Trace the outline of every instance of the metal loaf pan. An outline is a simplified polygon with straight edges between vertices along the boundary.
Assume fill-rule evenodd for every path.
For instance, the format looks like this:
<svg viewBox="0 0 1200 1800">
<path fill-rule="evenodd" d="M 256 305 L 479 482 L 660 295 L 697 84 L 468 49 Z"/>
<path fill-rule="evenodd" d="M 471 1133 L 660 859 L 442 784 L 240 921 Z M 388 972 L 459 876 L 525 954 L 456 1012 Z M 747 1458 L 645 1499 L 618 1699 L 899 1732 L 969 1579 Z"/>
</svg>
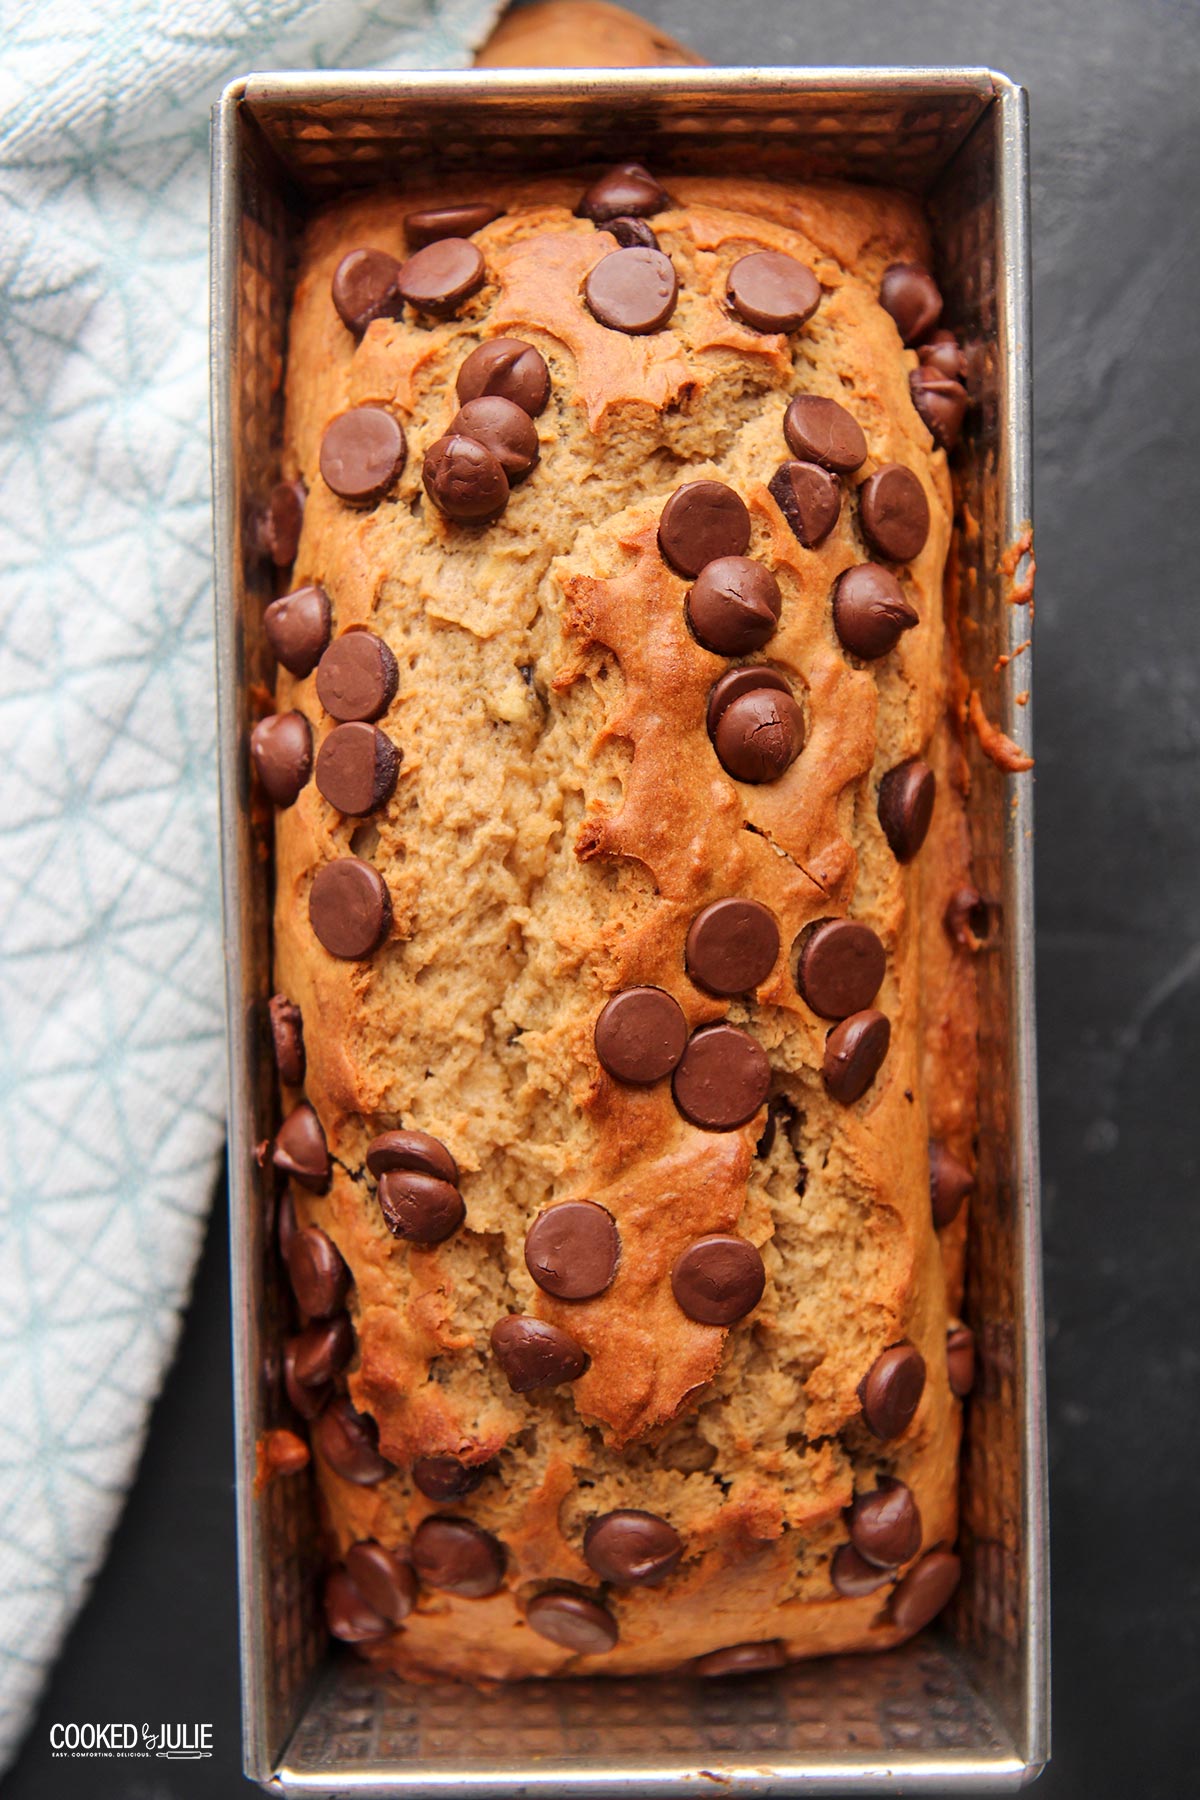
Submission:
<svg viewBox="0 0 1200 1800">
<path fill-rule="evenodd" d="M 1026 108 L 1023 90 L 985 69 L 671 70 L 252 76 L 229 87 L 214 115 L 213 374 L 218 656 L 230 1059 L 230 1193 L 233 1225 L 245 1768 L 278 1794 L 663 1796 L 715 1786 L 731 1794 L 1009 1791 L 1032 1779 L 1048 1756 L 1047 1548 L 1034 1050 L 1030 782 L 1005 776 L 975 748 L 971 811 L 976 885 L 1002 903 L 1000 942 L 981 958 L 984 1046 L 979 1189 L 972 1207 L 966 1311 L 981 1349 L 981 1374 L 967 1408 L 962 1480 L 964 1584 L 944 1620 L 898 1652 L 821 1661 L 725 1684 L 682 1679 L 531 1682 L 492 1691 L 382 1679 L 326 1641 L 318 1612 L 316 1533 L 307 1478 L 277 1480 L 255 1497 L 255 1441 L 285 1418 L 276 1371 L 283 1310 L 267 1227 L 272 1197 L 252 1150 L 276 1122 L 263 1004 L 270 991 L 269 876 L 251 828 L 245 762 L 252 684 L 271 678 L 260 622 L 271 576 L 254 552 L 252 511 L 276 476 L 290 271 L 306 212 L 341 192 L 437 170 L 469 188 L 473 171 L 545 169 L 641 156 L 666 176 L 673 170 L 893 183 L 921 194 L 934 222 L 948 317 L 974 347 L 978 396 L 956 464 L 964 659 L 987 713 L 1023 748 L 1029 737 L 1030 652 L 1004 663 L 1027 635 L 1027 607 L 1012 604 L 1015 552 L 1031 517 Z"/>
</svg>

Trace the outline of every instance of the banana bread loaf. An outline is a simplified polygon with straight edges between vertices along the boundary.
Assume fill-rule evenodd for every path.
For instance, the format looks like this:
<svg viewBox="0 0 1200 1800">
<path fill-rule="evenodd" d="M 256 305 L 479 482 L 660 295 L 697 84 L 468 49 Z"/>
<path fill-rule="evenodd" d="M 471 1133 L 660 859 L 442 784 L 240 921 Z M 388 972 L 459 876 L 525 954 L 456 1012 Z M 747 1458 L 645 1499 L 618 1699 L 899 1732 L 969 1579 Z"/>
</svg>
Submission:
<svg viewBox="0 0 1200 1800">
<path fill-rule="evenodd" d="M 943 593 L 953 518 L 946 456 L 967 405 L 960 348 L 943 326 L 920 209 L 887 192 L 653 175 L 629 164 L 594 178 L 497 182 L 486 195 L 407 190 L 344 201 L 311 223 L 297 275 L 287 368 L 284 479 L 270 499 L 263 541 L 286 574 L 265 625 L 279 668 L 275 710 L 252 734 L 258 779 L 276 807 L 274 1040 L 282 1084 L 280 1249 L 299 1315 L 283 1361 L 288 1402 L 308 1422 L 331 1567 L 324 1600 L 331 1630 L 380 1666 L 477 1678 L 692 1668 L 715 1675 L 898 1642 L 931 1619 L 954 1591 L 959 1400 L 970 1381 L 971 1335 L 959 1324 L 964 1198 L 971 1185 L 976 1026 L 970 960 L 943 921 L 967 888 L 967 846 Z"/>
</svg>

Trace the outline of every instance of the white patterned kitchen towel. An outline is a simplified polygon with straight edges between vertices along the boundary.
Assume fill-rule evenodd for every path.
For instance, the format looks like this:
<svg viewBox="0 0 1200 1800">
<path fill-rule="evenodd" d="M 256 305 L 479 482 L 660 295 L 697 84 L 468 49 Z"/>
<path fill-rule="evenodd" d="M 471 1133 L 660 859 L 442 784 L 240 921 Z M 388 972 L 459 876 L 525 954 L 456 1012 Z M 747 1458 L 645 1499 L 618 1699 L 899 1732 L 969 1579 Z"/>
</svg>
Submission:
<svg viewBox="0 0 1200 1800">
<path fill-rule="evenodd" d="M 224 1130 L 224 1062 L 215 767 L 206 358 L 209 108 L 225 82 L 254 68 L 461 66 L 493 22 L 494 0 L 0 0 L 0 1133 L 0 1255 L 6 1300 L 0 1315 L 0 1768 L 13 1753 L 51 1661 L 99 1562 L 136 1464 L 148 1413 L 173 1349 L 217 1172 Z"/>
</svg>

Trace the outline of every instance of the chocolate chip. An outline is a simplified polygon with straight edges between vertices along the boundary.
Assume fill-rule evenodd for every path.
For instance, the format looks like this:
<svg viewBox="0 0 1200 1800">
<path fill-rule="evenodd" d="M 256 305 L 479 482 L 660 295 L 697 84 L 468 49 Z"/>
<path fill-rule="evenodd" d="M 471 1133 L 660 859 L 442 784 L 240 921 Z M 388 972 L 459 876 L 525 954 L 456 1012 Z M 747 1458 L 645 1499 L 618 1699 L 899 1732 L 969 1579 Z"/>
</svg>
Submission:
<svg viewBox="0 0 1200 1800">
<path fill-rule="evenodd" d="M 486 1597 L 496 1592 L 504 1582 L 505 1552 L 499 1541 L 491 1534 L 469 1521 L 448 1516 L 434 1515 L 422 1521 L 412 1540 L 412 1560 L 421 1581 L 425 1586 L 471 1598 Z"/>
<path fill-rule="evenodd" d="M 720 655 L 733 657 L 752 653 L 765 645 L 777 627 L 782 605 L 779 585 L 773 573 L 763 565 L 739 555 L 716 557 L 703 567 L 685 599 L 689 627 L 702 646 Z"/>
<path fill-rule="evenodd" d="M 449 1455 L 430 1455 L 417 1458 L 412 1465 L 412 1477 L 414 1484 L 423 1495 L 437 1502 L 442 1502 L 463 1498 L 477 1489 L 490 1471 L 489 1463 L 469 1464 Z"/>
<path fill-rule="evenodd" d="M 377 1179 L 390 1170 L 404 1169 L 422 1172 L 458 1186 L 459 1172 L 454 1157 L 440 1140 L 419 1129 L 407 1128 L 385 1132 L 374 1138 L 367 1149 L 366 1162 L 368 1170 Z"/>
<path fill-rule="evenodd" d="M 285 1190 L 279 1200 L 276 1223 L 276 1233 L 279 1253 L 286 1265 L 289 1255 L 291 1245 L 297 1230 L 294 1202 L 289 1191 Z"/>
<path fill-rule="evenodd" d="M 673 1294 L 682 1311 L 695 1321 L 722 1326 L 734 1324 L 758 1305 L 765 1287 L 765 1272 L 759 1250 L 743 1239 L 715 1234 L 694 1241 L 676 1258 L 671 1277 Z"/>
<path fill-rule="evenodd" d="M 974 1333 L 965 1324 L 948 1328 L 946 1345 L 948 1380 L 952 1393 L 957 1397 L 962 1398 L 969 1394 L 974 1384 L 976 1355 Z"/>
<path fill-rule="evenodd" d="M 576 216 L 584 217 L 601 224 L 618 217 L 647 217 L 670 206 L 670 198 L 654 177 L 640 163 L 628 162 L 612 166 L 586 190 L 576 208 Z"/>
<path fill-rule="evenodd" d="M 289 1114 L 276 1137 L 272 1157 L 274 1166 L 312 1192 L 323 1193 L 329 1188 L 331 1166 L 324 1132 L 314 1108 L 306 1102 L 300 1102 Z"/>
<path fill-rule="evenodd" d="M 329 641 L 331 626 L 331 610 L 328 596 L 321 586 L 307 586 L 279 598 L 267 607 L 264 616 L 264 628 L 268 643 L 276 661 L 298 678 L 307 676 L 317 664 Z"/>
<path fill-rule="evenodd" d="M 924 488 L 915 474 L 902 464 L 887 464 L 875 472 L 860 489 L 860 525 L 869 546 L 876 554 L 893 561 L 910 561 L 919 554 L 926 542 L 930 527 L 930 510 Z"/>
<path fill-rule="evenodd" d="M 272 996 L 268 1003 L 269 1019 L 276 1065 L 282 1081 L 290 1086 L 298 1086 L 303 1083 L 306 1064 L 301 1009 L 281 993 Z"/>
<path fill-rule="evenodd" d="M 782 464 L 768 483 L 768 490 L 779 506 L 787 523 L 802 546 L 814 549 L 825 540 L 837 522 L 841 510 L 842 490 L 839 481 L 818 463 L 792 460 Z"/>
<path fill-rule="evenodd" d="M 404 300 L 418 310 L 447 316 L 483 285 L 486 271 L 483 256 L 474 244 L 462 237 L 441 237 L 415 252 L 402 266 L 397 277 L 397 287 Z"/>
<path fill-rule="evenodd" d="M 897 861 L 907 864 L 923 846 L 930 825 L 936 791 L 936 779 L 933 771 L 925 762 L 915 759 L 899 765 L 886 773 L 879 784 L 878 815 L 885 837 Z"/>
<path fill-rule="evenodd" d="M 326 1576 L 323 1593 L 324 1614 L 329 1633 L 340 1641 L 351 1643 L 364 1643 L 378 1640 L 389 1635 L 389 1624 L 370 1604 L 345 1569 L 335 1569 Z"/>
<path fill-rule="evenodd" d="M 905 1431 L 915 1414 L 924 1389 L 926 1374 L 924 1359 L 914 1345 L 904 1343 L 890 1347 L 878 1356 L 857 1389 L 865 1423 L 874 1436 L 886 1441 L 894 1440 Z"/>
<path fill-rule="evenodd" d="M 329 953 L 345 960 L 359 960 L 372 954 L 384 942 L 392 923 L 391 896 L 382 878 L 370 864 L 353 857 L 342 857 L 323 866 L 314 877 L 309 894 L 309 914 L 312 930 Z"/>
<path fill-rule="evenodd" d="M 310 1422 L 319 1415 L 333 1395 L 333 1388 L 331 1378 L 321 1382 L 300 1382 L 295 1368 L 297 1349 L 302 1337 L 291 1337 L 284 1341 L 282 1363 L 284 1387 L 289 1401 L 301 1418 Z"/>
<path fill-rule="evenodd" d="M 583 1551 L 588 1566 L 604 1581 L 619 1587 L 658 1585 L 673 1572 L 682 1558 L 684 1547 L 682 1538 L 669 1522 L 650 1512 L 633 1509 L 618 1509 L 590 1520 L 585 1533 Z"/>
<path fill-rule="evenodd" d="M 949 379 L 965 383 L 968 371 L 967 359 L 954 333 L 946 329 L 940 329 L 932 334 L 926 343 L 920 346 L 917 352 L 920 366 L 933 369 Z"/>
<path fill-rule="evenodd" d="M 658 250 L 659 241 L 654 231 L 644 220 L 630 216 L 619 216 L 605 221 L 602 228 L 615 238 L 621 248 L 643 247 Z"/>
<path fill-rule="evenodd" d="M 673 1092 L 677 1106 L 688 1120 L 706 1130 L 729 1130 L 749 1122 L 766 1100 L 770 1081 L 770 1067 L 764 1050 L 750 1034 L 732 1025 L 720 1023 L 698 1029 L 692 1036 L 673 1077 Z"/>
<path fill-rule="evenodd" d="M 345 1570 L 363 1597 L 379 1615 L 393 1625 L 399 1624 L 412 1610 L 417 1596 L 417 1581 L 410 1562 L 373 1540 L 363 1540 L 350 1547 L 345 1554 Z"/>
<path fill-rule="evenodd" d="M 725 771 L 737 780 L 760 785 L 781 777 L 798 755 L 804 744 L 804 718 L 799 706 L 790 693 L 760 683 L 728 701 L 720 712 L 714 735 L 714 748 Z"/>
<path fill-rule="evenodd" d="M 349 1285 L 350 1277 L 348 1267 L 330 1238 L 319 1227 L 310 1226 L 295 1230 L 284 1253 L 292 1290 L 301 1311 L 311 1318 L 327 1318 L 342 1308 Z"/>
<path fill-rule="evenodd" d="M 362 722 L 339 724 L 326 738 L 318 754 L 316 765 L 316 784 L 323 797 L 338 810 L 350 816 L 364 816 L 385 804 L 395 788 L 401 756 L 389 738 L 373 724 Z"/>
<path fill-rule="evenodd" d="M 913 370 L 909 377 L 910 393 L 916 410 L 930 431 L 936 444 L 949 452 L 957 445 L 968 403 L 967 391 L 961 383 L 943 375 L 936 369 L 926 365 Z"/>
<path fill-rule="evenodd" d="M 394 1237 L 425 1246 L 441 1243 L 457 1230 L 465 1217 L 464 1201 L 457 1187 L 434 1176 L 415 1170 L 391 1169 L 379 1178 L 377 1198 L 385 1224 Z"/>
<path fill-rule="evenodd" d="M 526 1316 L 509 1315 L 494 1324 L 490 1336 L 492 1349 L 514 1392 L 521 1393 L 574 1381 L 586 1372 L 591 1360 L 581 1346 L 565 1332 L 547 1322 Z"/>
<path fill-rule="evenodd" d="M 263 788 L 275 806 L 285 809 L 293 804 L 308 781 L 312 771 L 312 746 L 310 725 L 301 713 L 294 711 L 270 715 L 259 722 L 252 731 L 250 741 L 251 756 Z"/>
<path fill-rule="evenodd" d="M 777 959 L 780 944 L 778 927 L 771 912 L 757 901 L 732 897 L 713 902 L 693 918 L 686 940 L 686 966 L 692 979 L 711 993 L 722 996 L 747 993 L 768 979 Z"/>
<path fill-rule="evenodd" d="M 509 496 L 509 484 L 502 465 L 493 453 L 473 438 L 447 434 L 435 441 L 425 453 L 422 477 L 427 494 L 436 507 L 447 517 L 459 522 L 480 522 L 492 520 L 504 510 Z"/>
<path fill-rule="evenodd" d="M 785 1666 L 787 1659 L 786 1647 L 782 1640 L 776 1639 L 731 1646 L 708 1653 L 695 1659 L 690 1666 L 690 1673 L 703 1678 L 737 1677 L 775 1670 Z"/>
<path fill-rule="evenodd" d="M 357 1412 L 347 1396 L 336 1396 L 310 1428 L 313 1448 L 338 1475 L 356 1485 L 373 1486 L 393 1472 L 392 1466 L 379 1454 L 377 1429 L 373 1418 Z"/>
<path fill-rule="evenodd" d="M 673 493 L 662 512 L 658 530 L 658 546 L 663 557 L 680 574 L 694 578 L 714 559 L 743 556 L 750 540 L 750 516 L 742 497 L 720 481 L 704 480 L 684 484 Z"/>
<path fill-rule="evenodd" d="M 544 359 L 535 347 L 520 339 L 499 338 L 487 341 L 472 351 L 459 368 L 456 385 L 457 396 L 461 406 L 484 395 L 502 397 L 518 405 L 533 418 L 545 409 L 550 393 L 550 374 Z"/>
<path fill-rule="evenodd" d="M 361 405 L 340 414 L 324 429 L 319 456 L 320 472 L 330 490 L 349 503 L 366 505 L 375 503 L 387 494 L 405 467 L 407 446 L 404 431 L 392 414 L 379 406 Z"/>
<path fill-rule="evenodd" d="M 975 888 L 967 886 L 956 891 L 947 904 L 944 915 L 944 928 L 957 947 L 972 954 L 976 954 L 988 947 L 999 925 L 998 908 L 982 896 Z"/>
<path fill-rule="evenodd" d="M 722 714 L 733 701 L 758 690 L 771 690 L 790 695 L 788 680 L 778 671 L 765 666 L 750 665 L 728 670 L 717 681 L 711 689 L 707 706 L 706 725 L 710 738 L 714 735 Z"/>
<path fill-rule="evenodd" d="M 884 1478 L 873 1492 L 857 1497 L 849 1510 L 849 1529 L 852 1544 L 864 1560 L 880 1568 L 894 1568 L 915 1556 L 920 1548 L 922 1529 L 920 1514 L 911 1490 L 902 1481 Z"/>
<path fill-rule="evenodd" d="M 947 1604 L 958 1587 L 961 1576 L 961 1562 L 957 1556 L 947 1551 L 935 1551 L 921 1560 L 902 1580 L 891 1597 L 891 1622 L 906 1635 L 915 1633 L 929 1623 Z"/>
<path fill-rule="evenodd" d="M 604 1292 L 613 1281 L 620 1255 L 620 1236 L 611 1215 L 602 1207 L 588 1200 L 559 1202 L 540 1213 L 525 1237 L 524 1255 L 527 1268 L 539 1287 L 561 1300 L 585 1300 Z"/>
<path fill-rule="evenodd" d="M 670 995 L 655 987 L 642 986 L 621 990 L 605 1005 L 596 1022 L 594 1036 L 596 1054 L 603 1068 L 616 1079 L 637 1085 L 649 1085 L 672 1073 L 683 1054 L 687 1043 L 687 1024 L 681 1008 Z"/>
<path fill-rule="evenodd" d="M 880 287 L 880 303 L 895 321 L 903 343 L 910 346 L 936 325 L 942 309 L 942 295 L 929 271 L 920 264 L 894 263 L 885 270 Z"/>
<path fill-rule="evenodd" d="M 852 654 L 866 660 L 879 658 L 893 650 L 903 633 L 919 624 L 919 614 L 904 595 L 899 583 L 889 570 L 876 563 L 864 563 L 847 569 L 836 581 L 833 596 L 833 621 L 840 643 Z"/>
<path fill-rule="evenodd" d="M 816 395 L 802 394 L 792 399 L 785 413 L 783 424 L 784 435 L 795 456 L 803 462 L 816 464 L 837 474 L 850 474 L 861 465 L 868 453 L 866 439 L 856 419 L 836 401 Z"/>
<path fill-rule="evenodd" d="M 856 921 L 842 919 L 819 922 L 803 941 L 798 963 L 797 988 L 812 1010 L 827 1019 L 841 1019 L 870 1007 L 886 973 L 886 957 L 882 943 L 872 929 Z"/>
<path fill-rule="evenodd" d="M 360 337 L 371 322 L 381 317 L 394 318 L 401 313 L 401 299 L 397 283 L 401 267 L 394 257 L 383 251 L 371 248 L 360 248 L 351 251 L 341 259 L 333 275 L 331 289 L 333 304 L 341 320 L 352 333 Z"/>
<path fill-rule="evenodd" d="M 500 463 L 510 484 L 515 484 L 529 473 L 538 461 L 539 449 L 537 434 L 529 414 L 515 402 L 496 395 L 486 395 L 468 402 L 455 416 L 448 429 L 448 435 L 467 437 L 483 445 Z"/>
<path fill-rule="evenodd" d="M 526 1620 L 531 1629 L 543 1637 L 577 1654 L 594 1655 L 609 1652 L 618 1641 L 618 1628 L 610 1612 L 597 1602 L 574 1592 L 551 1590 L 535 1596 L 526 1607 Z"/>
<path fill-rule="evenodd" d="M 466 239 L 504 214 L 504 208 L 485 202 L 461 202 L 408 213 L 404 219 L 405 238 L 411 250 L 418 250 L 438 241 L 449 238 Z"/>
<path fill-rule="evenodd" d="M 301 480 L 279 481 L 273 487 L 258 522 L 258 537 L 262 550 L 278 568 L 290 567 L 295 558 L 299 544 L 308 490 Z"/>
<path fill-rule="evenodd" d="M 292 1350 L 292 1367 L 294 1380 L 305 1389 L 326 1387 L 348 1364 L 354 1352 L 354 1336 L 348 1313 L 340 1312 L 327 1320 L 314 1322 L 297 1336 L 289 1340 Z"/>
<path fill-rule="evenodd" d="M 817 309 L 821 298 L 821 287 L 812 269 L 781 252 L 759 251 L 741 258 L 732 267 L 728 277 L 726 295 L 728 303 L 745 323 L 763 332 L 789 332 L 804 324 Z"/>
<path fill-rule="evenodd" d="M 855 1103 L 872 1084 L 886 1056 L 890 1040 L 890 1021 L 876 1009 L 866 1009 L 844 1019 L 827 1035 L 823 1063 L 823 1079 L 830 1097 L 846 1105 Z"/>
<path fill-rule="evenodd" d="M 852 1544 L 842 1544 L 835 1552 L 831 1561 L 830 1574 L 833 1587 L 841 1596 L 857 1598 L 867 1595 L 886 1585 L 892 1580 L 894 1571 L 877 1567 L 865 1561 Z"/>
<path fill-rule="evenodd" d="M 949 1225 L 957 1216 L 965 1199 L 973 1191 L 974 1183 L 972 1173 L 937 1140 L 931 1140 L 929 1145 L 931 1202 L 933 1223 L 939 1229 Z"/>
<path fill-rule="evenodd" d="M 586 278 L 584 292 L 589 310 L 602 326 L 631 335 L 645 335 L 661 330 L 673 315 L 678 295 L 678 280 L 671 260 L 659 250 L 636 247 L 612 252 L 595 265 Z"/>
<path fill-rule="evenodd" d="M 386 643 L 371 631 L 354 629 L 343 633 L 330 644 L 320 659 L 316 680 L 317 694 L 326 711 L 338 721 L 374 721 L 387 711 L 395 694 L 398 682 L 398 668 L 395 657 Z"/>
</svg>

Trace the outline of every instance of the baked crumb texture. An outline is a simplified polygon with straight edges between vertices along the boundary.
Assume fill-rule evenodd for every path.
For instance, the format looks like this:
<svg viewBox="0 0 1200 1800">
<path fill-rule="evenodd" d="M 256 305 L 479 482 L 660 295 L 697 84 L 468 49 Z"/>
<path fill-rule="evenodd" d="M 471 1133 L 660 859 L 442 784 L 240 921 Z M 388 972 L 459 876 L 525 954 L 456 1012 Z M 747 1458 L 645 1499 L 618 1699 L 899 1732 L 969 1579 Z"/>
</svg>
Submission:
<svg viewBox="0 0 1200 1800">
<path fill-rule="evenodd" d="M 963 1211 L 939 1232 L 931 1219 L 928 1141 L 971 1168 L 977 1026 L 970 959 L 942 928 L 946 904 L 968 879 L 962 764 L 948 718 L 942 590 L 953 516 L 947 461 L 910 397 L 917 357 L 878 298 L 885 268 L 929 261 L 926 227 L 914 202 L 888 193 L 680 177 L 648 221 L 679 282 L 667 325 L 640 335 L 599 322 L 584 289 L 615 237 L 577 209 L 580 182 L 497 183 L 482 211 L 504 210 L 473 233 L 485 279 L 446 316 L 400 303 L 357 336 L 334 309 L 330 283 L 345 254 L 363 246 L 406 260 L 405 216 L 446 198 L 413 190 L 344 202 L 312 223 L 299 265 L 287 363 L 285 477 L 308 491 L 289 589 L 324 589 L 333 640 L 367 627 L 395 656 L 396 691 L 374 723 L 401 755 L 388 798 L 356 816 L 338 810 L 309 776 L 276 820 L 275 982 L 303 1020 L 303 1086 L 284 1082 L 284 1113 L 307 1100 L 323 1128 L 332 1168 L 290 1185 L 289 1221 L 325 1232 L 348 1267 L 348 1325 L 306 1393 L 366 1416 L 357 1481 L 336 1472 L 324 1451 L 337 1432 L 311 1427 L 334 1629 L 381 1667 L 482 1679 L 667 1670 L 736 1645 L 754 1649 L 696 1666 L 707 1672 L 896 1644 L 928 1615 L 922 1592 L 951 1591 L 960 1418 L 945 1347 L 961 1298 Z M 490 523 L 454 522 L 425 492 L 422 460 L 459 409 L 455 377 L 471 350 L 499 336 L 534 345 L 550 371 L 550 400 L 535 418 L 539 460 Z M 592 1036 L 606 1002 L 633 985 L 672 995 L 690 1031 L 727 1020 L 766 1051 L 772 1101 L 737 1129 L 704 1129 L 681 1112 L 669 1077 L 635 1086 L 604 1072 Z M 778 627 L 756 654 L 731 658 L 701 647 L 684 605 L 692 582 L 659 553 L 658 520 L 677 488 L 699 480 L 724 483 L 749 509 L 748 556 L 775 574 L 782 601 Z M 887 1057 L 860 1099 L 839 1102 L 822 1078 L 831 1021 L 797 991 L 798 941 L 814 922 L 848 917 L 875 932 L 887 959 L 874 1007 L 891 1022 Z M 861 532 L 862 485 L 889 463 L 913 472 L 929 506 L 928 536 L 911 561 L 887 563 L 920 621 L 873 661 L 847 653 L 830 602 L 841 573 L 878 557 Z M 804 548 L 767 485 L 789 456 L 783 412 L 797 393 L 833 398 L 862 427 L 867 459 L 838 482 L 841 512 L 823 542 Z M 775 779 L 750 783 L 726 773 L 705 723 L 713 683 L 740 662 L 782 674 L 803 718 L 803 747 Z M 365 1157 L 375 1136 L 401 1126 L 432 1134 L 455 1158 L 465 1220 L 434 1245 L 392 1235 Z M 557 1299 L 529 1274 L 525 1234 L 547 1207 L 584 1198 L 607 1210 L 620 1236 L 615 1278 L 593 1298 Z M 684 944 L 697 913 L 729 896 L 757 900 L 777 922 L 781 951 L 752 993 L 719 998 L 689 976 Z M 671 1281 L 677 1258 L 709 1235 L 739 1238 L 759 1251 L 766 1281 L 759 1304 L 727 1327 L 688 1316 Z M 350 504 L 321 477 L 322 439 L 334 418 L 366 404 L 399 421 L 408 454 L 384 498 Z M 319 871 L 350 856 L 377 872 L 391 905 L 379 948 L 356 959 L 330 954 L 313 930 L 309 896 Z M 754 328 L 726 300 L 731 268 L 756 251 L 780 251 L 816 274 L 821 300 L 807 322 L 786 332 Z M 584 1554 L 588 1527 L 627 1508 L 667 1522 L 682 1549 L 662 1578 L 610 1580 Z M 514 1392 L 489 1335 L 508 1314 L 553 1324 L 584 1352 L 585 1372 L 555 1385 Z M 830 1564 L 850 1539 L 850 1507 L 898 1480 L 918 1510 L 891 1528 L 900 1561 L 850 1564 L 870 1592 L 837 1592 Z M 877 817 L 881 778 L 914 757 L 937 774 L 933 825 L 916 856 L 899 863 Z M 860 1387 L 882 1353 L 899 1345 L 919 1351 L 927 1376 L 911 1423 L 884 1439 L 867 1426 Z M 335 725 L 310 674 L 280 669 L 275 705 L 309 721 L 314 767 Z M 413 1483 L 413 1463 L 434 1456 L 483 1476 L 469 1494 L 434 1500 Z M 432 1516 L 481 1528 L 500 1584 L 489 1594 L 470 1540 L 413 1541 Z"/>
</svg>

